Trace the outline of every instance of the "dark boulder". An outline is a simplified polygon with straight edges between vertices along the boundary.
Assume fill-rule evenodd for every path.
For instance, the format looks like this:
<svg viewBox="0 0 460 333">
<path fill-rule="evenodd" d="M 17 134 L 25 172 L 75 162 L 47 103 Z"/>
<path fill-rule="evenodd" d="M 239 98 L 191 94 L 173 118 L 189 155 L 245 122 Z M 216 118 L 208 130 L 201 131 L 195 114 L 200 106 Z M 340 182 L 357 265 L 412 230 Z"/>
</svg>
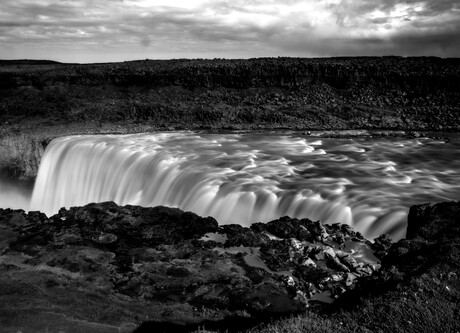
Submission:
<svg viewBox="0 0 460 333">
<path fill-rule="evenodd" d="M 441 234 L 445 234 L 452 228 L 454 224 L 460 225 L 460 202 L 445 202 L 437 204 L 428 204 L 413 206 L 410 209 L 408 217 L 408 222 L 406 238 L 409 239 L 413 239 L 417 237 L 420 237 L 426 240 L 432 240 L 437 238 Z"/>
</svg>

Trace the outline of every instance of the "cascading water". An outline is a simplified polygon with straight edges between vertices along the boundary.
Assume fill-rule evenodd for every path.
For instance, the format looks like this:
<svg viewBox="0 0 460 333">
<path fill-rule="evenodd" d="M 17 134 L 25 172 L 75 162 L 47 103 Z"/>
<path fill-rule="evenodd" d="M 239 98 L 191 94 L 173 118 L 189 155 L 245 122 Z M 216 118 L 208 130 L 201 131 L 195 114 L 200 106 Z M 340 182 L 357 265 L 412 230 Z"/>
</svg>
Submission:
<svg viewBox="0 0 460 333">
<path fill-rule="evenodd" d="M 266 222 L 285 215 L 333 223 L 340 222 L 352 225 L 368 237 L 374 237 L 384 232 L 390 233 L 395 238 L 403 237 L 408 206 L 419 203 L 460 199 L 460 161 L 451 157 L 460 151 L 459 142 L 444 143 L 432 140 L 397 140 L 389 141 L 322 139 L 307 138 L 294 135 L 264 134 L 201 134 L 185 133 L 73 136 L 53 140 L 47 148 L 40 167 L 32 197 L 31 210 L 40 210 L 49 215 L 57 212 L 60 208 L 112 200 L 121 205 L 130 204 L 146 206 L 166 205 L 193 211 L 202 216 L 214 216 L 221 224 L 234 223 L 248 225 L 253 222 Z"/>
</svg>

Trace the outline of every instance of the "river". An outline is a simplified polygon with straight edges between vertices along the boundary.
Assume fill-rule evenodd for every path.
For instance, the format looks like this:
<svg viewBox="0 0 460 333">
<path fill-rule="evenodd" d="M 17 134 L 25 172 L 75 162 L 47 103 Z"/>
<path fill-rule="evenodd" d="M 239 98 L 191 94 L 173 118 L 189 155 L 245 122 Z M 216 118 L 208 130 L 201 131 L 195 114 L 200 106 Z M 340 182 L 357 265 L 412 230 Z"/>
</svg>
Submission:
<svg viewBox="0 0 460 333">
<path fill-rule="evenodd" d="M 55 214 L 61 208 L 111 200 L 123 205 L 128 204 L 147 206 L 166 205 L 192 211 L 203 216 L 213 216 L 220 224 L 237 223 L 247 226 L 254 222 L 265 222 L 284 216 L 321 220 L 325 223 L 346 222 L 371 239 L 383 233 L 389 233 L 395 240 L 404 236 L 408 209 L 411 205 L 460 199 L 460 140 L 454 139 L 449 142 L 425 138 L 414 139 L 400 138 L 370 139 L 363 137 L 344 139 L 304 136 L 297 133 L 225 134 L 175 132 L 171 133 L 116 135 L 87 135 L 58 138 L 50 143 L 43 156 L 31 198 L 26 196 L 25 209 L 44 211 L 48 215 Z"/>
</svg>

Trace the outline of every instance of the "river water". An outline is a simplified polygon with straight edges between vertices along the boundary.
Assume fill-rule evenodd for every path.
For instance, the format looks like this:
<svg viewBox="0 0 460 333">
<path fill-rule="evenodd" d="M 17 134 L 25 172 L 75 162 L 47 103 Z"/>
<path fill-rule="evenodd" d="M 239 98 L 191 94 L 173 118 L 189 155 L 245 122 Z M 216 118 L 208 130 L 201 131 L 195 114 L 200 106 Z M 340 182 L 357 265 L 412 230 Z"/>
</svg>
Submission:
<svg viewBox="0 0 460 333">
<path fill-rule="evenodd" d="M 186 132 L 120 135 L 90 135 L 59 138 L 52 141 L 44 153 L 29 208 L 43 211 L 48 215 L 54 214 L 61 208 L 111 200 L 119 204 L 132 204 L 146 206 L 166 205 L 192 211 L 203 216 L 213 216 L 220 224 L 237 223 L 247 226 L 254 222 L 266 222 L 286 215 L 331 223 L 340 222 L 349 224 L 371 239 L 385 232 L 398 239 L 404 236 L 408 209 L 411 205 L 460 199 L 460 140 L 445 141 L 429 139 L 367 139 L 358 137 L 351 139 L 336 139 L 277 133 L 251 134 L 201 134 Z"/>
</svg>

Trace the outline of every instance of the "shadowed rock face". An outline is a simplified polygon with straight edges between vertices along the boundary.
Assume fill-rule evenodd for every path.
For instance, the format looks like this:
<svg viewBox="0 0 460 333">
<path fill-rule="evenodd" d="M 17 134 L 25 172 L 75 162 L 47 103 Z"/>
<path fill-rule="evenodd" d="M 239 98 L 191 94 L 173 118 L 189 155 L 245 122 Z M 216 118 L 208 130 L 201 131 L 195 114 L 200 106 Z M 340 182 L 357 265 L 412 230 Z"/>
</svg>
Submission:
<svg viewBox="0 0 460 333">
<path fill-rule="evenodd" d="M 285 218 L 265 224 L 259 223 L 250 228 L 233 225 L 218 226 L 213 217 L 202 218 L 193 213 L 165 207 L 145 208 L 137 206 L 119 206 L 110 202 L 63 210 L 49 218 L 38 212 L 25 213 L 21 211 L 0 210 L 1 245 L 0 268 L 5 283 L 18 283 L 35 286 L 46 291 L 40 300 L 29 300 L 38 307 L 39 302 L 52 303 L 56 293 L 66 289 L 69 305 L 74 303 L 78 293 L 94 297 L 99 308 L 97 315 L 88 313 L 90 308 L 74 308 L 80 317 L 100 323 L 121 325 L 123 321 L 138 321 L 129 313 L 114 318 L 113 313 L 128 308 L 127 312 L 135 310 L 138 320 L 154 320 L 179 324 L 192 324 L 207 320 L 218 320 L 230 316 L 253 318 L 247 322 L 249 326 L 264 318 L 303 311 L 318 301 L 329 302 L 354 286 L 361 277 L 371 275 L 379 266 L 372 245 L 348 227 L 339 225 L 323 226 L 318 222 Z M 25 294 L 9 305 L 12 310 L 31 295 L 25 287 Z M 107 310 L 99 298 L 108 298 L 116 303 Z M 71 309 L 65 307 L 61 311 L 65 313 Z"/>
<path fill-rule="evenodd" d="M 383 258 L 381 269 L 369 279 L 360 283 L 358 287 L 346 294 L 336 303 L 343 311 L 339 320 L 348 322 L 349 327 L 358 323 L 363 332 L 395 331 L 412 332 L 454 332 L 460 329 L 459 315 L 460 289 L 460 237 L 459 202 L 445 202 L 436 204 L 425 204 L 411 207 L 408 219 L 407 239 L 402 239 L 387 249 L 387 255 Z"/>
<path fill-rule="evenodd" d="M 445 202 L 436 204 L 425 204 L 411 207 L 408 218 L 407 238 L 400 241 L 393 245 L 384 261 L 388 265 L 394 265 L 401 273 L 400 279 L 406 279 L 411 278 L 429 270 L 434 270 L 442 276 L 455 275 L 459 274 L 460 250 L 460 202 Z M 457 286 L 460 281 L 455 279 Z"/>
<path fill-rule="evenodd" d="M 409 239 L 422 238 L 431 241 L 443 234 L 448 237 L 448 232 L 452 226 L 452 222 L 460 226 L 460 203 L 450 202 L 435 204 L 437 205 L 427 204 L 412 207 L 409 211 L 407 233 L 406 238 Z"/>
<path fill-rule="evenodd" d="M 41 158 L 44 152 L 45 144 L 41 142 L 36 138 L 32 138 L 22 134 L 18 134 L 16 135 L 9 135 L 1 138 L 0 151 L 1 158 L 0 159 L 0 176 L 3 176 L 14 179 L 21 178 L 32 178 L 36 176 Z"/>
</svg>

